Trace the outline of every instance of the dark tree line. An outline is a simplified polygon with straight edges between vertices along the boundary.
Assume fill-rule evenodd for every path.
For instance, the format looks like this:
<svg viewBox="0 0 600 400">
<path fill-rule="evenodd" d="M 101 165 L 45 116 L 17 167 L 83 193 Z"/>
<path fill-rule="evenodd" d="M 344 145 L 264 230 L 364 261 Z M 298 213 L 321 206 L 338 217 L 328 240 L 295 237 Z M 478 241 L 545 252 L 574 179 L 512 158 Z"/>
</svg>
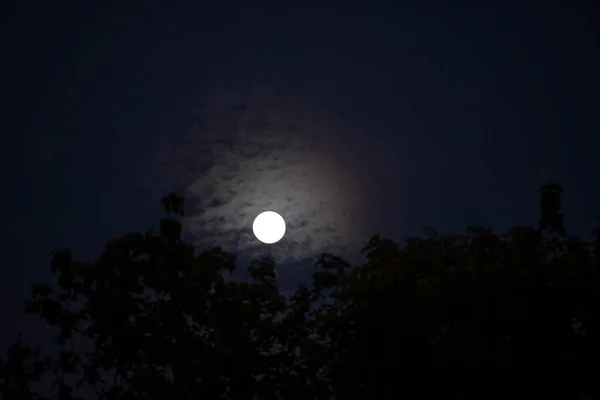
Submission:
<svg viewBox="0 0 600 400">
<path fill-rule="evenodd" d="M 53 285 L 35 283 L 25 309 L 55 328 L 58 352 L 48 357 L 18 340 L 0 362 L 0 391 L 5 399 L 75 399 L 81 387 L 98 399 L 438 399 L 558 398 L 563 399 L 599 398 L 600 276 L 600 229 L 595 229 L 595 243 L 567 235 L 560 212 L 561 186 L 549 183 L 540 189 L 541 214 L 538 227 L 518 226 L 501 235 L 483 227 L 469 227 L 464 234 L 441 235 L 431 228 L 401 245 L 376 234 L 362 250 L 367 262 L 356 267 L 333 255 L 323 254 L 316 264 L 311 286 L 300 286 L 291 298 L 282 297 L 275 283 L 275 264 L 269 259 L 254 260 L 248 268 L 253 282 L 226 281 L 222 272 L 236 269 L 236 257 L 216 247 L 199 253 L 181 239 L 182 199 L 172 194 L 162 201 L 170 217 L 162 220 L 158 232 L 130 233 L 108 242 L 101 257 L 93 263 L 75 262 L 69 249 L 53 252 L 51 267 L 58 281 Z M 45 378 L 54 382 L 52 394 L 35 394 L 35 383 Z"/>
</svg>

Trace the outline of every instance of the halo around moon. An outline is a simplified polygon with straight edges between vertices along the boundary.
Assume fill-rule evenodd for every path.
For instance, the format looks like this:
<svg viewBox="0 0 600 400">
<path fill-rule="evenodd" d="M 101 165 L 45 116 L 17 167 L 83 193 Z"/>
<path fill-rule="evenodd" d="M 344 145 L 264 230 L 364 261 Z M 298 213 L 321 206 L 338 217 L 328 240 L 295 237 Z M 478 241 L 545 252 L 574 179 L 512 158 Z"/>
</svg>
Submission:
<svg viewBox="0 0 600 400">
<path fill-rule="evenodd" d="M 271 211 L 265 211 L 260 214 L 254 219 L 253 226 L 253 232 L 257 239 L 263 243 L 268 244 L 274 244 L 283 238 L 286 230 L 286 225 L 282 216 L 275 212 Z"/>
</svg>

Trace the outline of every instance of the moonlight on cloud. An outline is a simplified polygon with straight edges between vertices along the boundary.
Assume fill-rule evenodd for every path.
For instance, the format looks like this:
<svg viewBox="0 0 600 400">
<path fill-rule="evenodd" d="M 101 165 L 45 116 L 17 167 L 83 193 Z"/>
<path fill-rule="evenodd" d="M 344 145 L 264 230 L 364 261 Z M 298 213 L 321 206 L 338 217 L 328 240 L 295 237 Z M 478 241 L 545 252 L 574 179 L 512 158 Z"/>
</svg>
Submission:
<svg viewBox="0 0 600 400">
<path fill-rule="evenodd" d="M 185 199 L 194 205 L 185 218 L 185 232 L 196 246 L 205 247 L 220 246 L 242 257 L 261 258 L 268 244 L 270 255 L 280 264 L 307 262 L 323 252 L 354 256 L 353 249 L 364 244 L 362 232 L 373 231 L 374 221 L 364 204 L 371 175 L 356 162 L 371 142 L 356 125 L 349 125 L 336 113 L 299 98 L 277 93 L 269 87 L 229 91 L 218 84 L 214 89 L 206 91 L 191 119 L 194 125 L 175 140 L 157 143 L 157 165 L 162 165 L 152 177 L 158 198 L 173 187 L 173 183 L 185 187 Z M 273 226 L 255 219 L 263 212 L 277 212 L 282 218 Z M 347 132 L 343 140 L 330 132 Z M 279 234 L 269 234 L 274 229 L 279 229 Z M 238 104 L 248 105 L 239 109 Z"/>
</svg>

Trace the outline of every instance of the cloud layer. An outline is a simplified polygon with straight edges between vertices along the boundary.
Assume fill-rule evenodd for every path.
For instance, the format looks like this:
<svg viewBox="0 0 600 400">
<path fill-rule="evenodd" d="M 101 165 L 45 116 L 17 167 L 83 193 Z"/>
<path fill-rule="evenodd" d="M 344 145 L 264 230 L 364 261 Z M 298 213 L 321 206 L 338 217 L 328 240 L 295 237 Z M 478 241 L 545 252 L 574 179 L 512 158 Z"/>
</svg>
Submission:
<svg viewBox="0 0 600 400">
<path fill-rule="evenodd" d="M 279 262 L 293 262 L 309 259 L 325 251 L 344 253 L 349 247 L 355 252 L 357 245 L 365 243 L 364 231 L 368 222 L 365 217 L 363 197 L 364 178 L 356 166 L 356 144 L 350 129 L 323 112 L 269 93 L 259 91 L 243 98 L 221 91 L 218 96 L 212 97 L 195 117 L 195 126 L 185 134 L 181 143 L 162 147 L 163 155 L 181 170 L 187 170 L 186 198 L 196 209 L 186 208 L 185 230 L 202 245 L 221 245 L 226 249 L 253 257 L 269 253 Z M 272 210 L 281 214 L 287 222 L 286 236 L 278 243 L 267 246 L 255 240 L 251 227 L 254 219 L 261 211 Z"/>
</svg>

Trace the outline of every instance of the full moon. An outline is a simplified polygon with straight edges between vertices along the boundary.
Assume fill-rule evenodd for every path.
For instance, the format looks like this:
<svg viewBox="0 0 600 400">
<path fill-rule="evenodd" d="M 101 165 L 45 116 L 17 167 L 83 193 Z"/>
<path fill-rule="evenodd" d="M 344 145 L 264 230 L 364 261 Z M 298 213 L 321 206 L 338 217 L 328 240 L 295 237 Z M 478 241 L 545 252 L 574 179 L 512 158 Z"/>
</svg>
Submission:
<svg viewBox="0 0 600 400">
<path fill-rule="evenodd" d="M 253 222 L 253 232 L 258 240 L 266 244 L 272 244 L 277 242 L 283 238 L 286 230 L 286 225 L 282 216 L 275 212 L 271 211 L 265 211 L 258 215 Z"/>
</svg>

